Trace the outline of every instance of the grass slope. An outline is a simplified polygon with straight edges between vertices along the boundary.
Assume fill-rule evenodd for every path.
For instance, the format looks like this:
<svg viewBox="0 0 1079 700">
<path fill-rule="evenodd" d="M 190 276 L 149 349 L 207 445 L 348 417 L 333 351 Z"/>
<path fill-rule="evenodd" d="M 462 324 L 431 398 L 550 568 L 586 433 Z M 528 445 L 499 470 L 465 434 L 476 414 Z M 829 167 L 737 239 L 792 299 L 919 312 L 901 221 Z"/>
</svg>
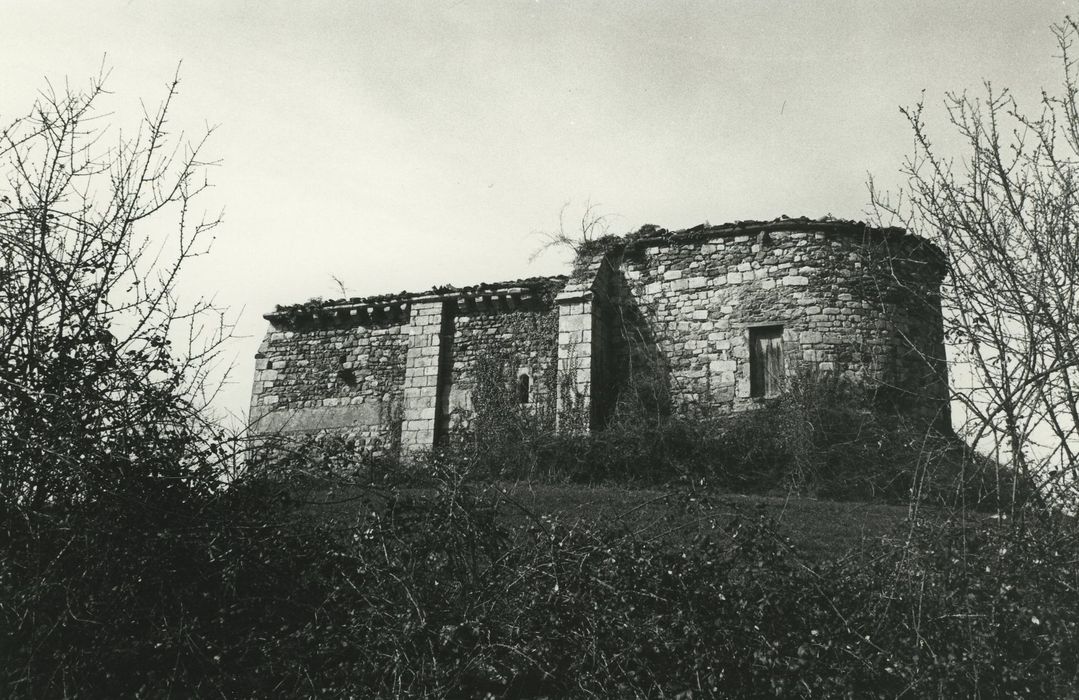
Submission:
<svg viewBox="0 0 1079 700">
<path fill-rule="evenodd" d="M 509 528 L 540 526 L 555 520 L 565 527 L 587 526 L 647 541 L 681 542 L 696 538 L 724 536 L 733 520 L 765 517 L 777 522 L 777 531 L 787 537 L 790 544 L 812 561 L 870 555 L 884 538 L 900 537 L 912 514 L 910 507 L 856 502 L 838 502 L 799 497 L 698 493 L 680 489 L 633 488 L 618 486 L 592 486 L 515 482 L 474 485 L 478 493 L 496 502 L 501 522 Z M 345 524 L 361 509 L 383 509 L 387 495 L 378 489 L 339 486 L 312 490 L 306 497 L 313 511 Z M 420 500 L 434 495 L 434 490 L 413 488 L 403 490 Z"/>
</svg>

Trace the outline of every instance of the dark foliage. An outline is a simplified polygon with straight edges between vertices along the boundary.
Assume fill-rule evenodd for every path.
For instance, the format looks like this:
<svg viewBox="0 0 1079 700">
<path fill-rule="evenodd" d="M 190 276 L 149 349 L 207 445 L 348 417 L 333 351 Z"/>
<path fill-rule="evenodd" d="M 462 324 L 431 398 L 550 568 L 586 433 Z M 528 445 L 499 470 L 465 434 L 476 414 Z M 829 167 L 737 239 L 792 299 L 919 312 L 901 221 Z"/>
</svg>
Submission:
<svg viewBox="0 0 1079 700">
<path fill-rule="evenodd" d="M 880 406 L 878 393 L 838 375 L 801 372 L 791 377 L 784 395 L 766 401 L 755 411 L 729 415 L 668 416 L 645 410 L 620 410 L 605 430 L 589 433 L 555 432 L 550 416 L 522 410 L 512 399 L 512 387 L 504 377 L 492 372 L 493 380 L 481 382 L 473 400 L 477 408 L 471 431 L 449 443 L 441 453 L 443 459 L 484 478 L 654 485 L 704 479 L 713 486 L 738 493 L 780 493 L 792 490 L 830 499 L 926 503 L 992 511 L 1028 501 L 1033 487 L 1006 468 L 970 450 L 956 436 L 937 433 L 921 424 L 910 422 Z"/>
<path fill-rule="evenodd" d="M 167 502 L 138 512 L 126 507 L 69 513 L 70 537 L 37 543 L 36 555 L 51 557 L 50 585 L 33 587 L 33 600 L 22 599 L 23 583 L 10 567 L 3 583 L 6 687 L 10 696 L 106 696 L 209 695 L 229 697 L 420 697 L 659 696 L 691 691 L 700 696 L 765 697 L 1064 697 L 1079 691 L 1075 556 L 1079 555 L 1071 522 L 1033 517 L 1022 522 L 921 520 L 907 524 L 871 558 L 808 562 L 773 522 L 749 510 L 726 524 L 720 535 L 672 545 L 612 529 L 564 525 L 543 516 L 509 530 L 500 524 L 494 502 L 448 470 L 425 492 L 394 490 L 357 504 L 351 522 L 313 520 L 302 504 L 303 483 L 252 482 L 193 511 Z M 686 508 L 708 494 L 686 493 Z M 18 609 L 30 617 L 21 624 L 10 613 Z"/>
</svg>

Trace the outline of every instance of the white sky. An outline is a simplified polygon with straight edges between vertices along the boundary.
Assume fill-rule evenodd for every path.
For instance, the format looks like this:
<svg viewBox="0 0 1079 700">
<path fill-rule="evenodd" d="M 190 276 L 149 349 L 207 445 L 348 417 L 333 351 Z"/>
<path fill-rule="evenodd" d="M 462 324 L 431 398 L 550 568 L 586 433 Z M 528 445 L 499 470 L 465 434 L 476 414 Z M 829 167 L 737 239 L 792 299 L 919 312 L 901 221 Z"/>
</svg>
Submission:
<svg viewBox="0 0 1079 700">
<path fill-rule="evenodd" d="M 649 222 L 670 228 L 783 215 L 864 218 L 867 174 L 892 187 L 913 140 L 897 106 L 916 102 L 922 90 L 937 117 L 945 90 L 980 89 L 983 78 L 1013 89 L 1023 104 L 1033 105 L 1042 87 L 1055 89 L 1059 70 L 1049 26 L 1076 6 L 1047 0 L 1016 2 L 503 2 L 467 0 L 412 2 L 107 2 L 0 2 L 0 123 L 26 112 L 46 78 L 83 85 L 103 61 L 112 68 L 110 110 L 122 115 L 138 114 L 140 99 L 155 105 L 181 59 L 181 96 L 173 113 L 173 128 L 196 132 L 206 123 L 220 124 L 208 152 L 221 160 L 206 207 L 226 209 L 214 252 L 191 267 L 184 288 L 212 294 L 239 315 L 234 382 L 222 396 L 222 409 L 245 412 L 255 352 L 266 326 L 260 315 L 278 304 L 341 296 L 331 274 L 358 295 L 564 272 L 563 260 L 551 254 L 530 265 L 529 256 L 542 241 L 532 232 L 554 229 L 565 202 L 577 214 L 588 199 L 610 216 L 619 234 Z"/>
</svg>

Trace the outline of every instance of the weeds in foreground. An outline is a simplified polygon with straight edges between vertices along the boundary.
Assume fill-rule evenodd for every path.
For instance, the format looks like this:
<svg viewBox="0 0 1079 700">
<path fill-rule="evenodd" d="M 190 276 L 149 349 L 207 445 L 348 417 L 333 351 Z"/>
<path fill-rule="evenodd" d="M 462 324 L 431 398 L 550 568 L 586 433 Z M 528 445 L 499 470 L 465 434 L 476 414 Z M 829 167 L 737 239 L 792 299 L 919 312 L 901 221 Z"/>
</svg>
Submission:
<svg viewBox="0 0 1079 700">
<path fill-rule="evenodd" d="M 1009 512 L 1028 500 L 1033 490 L 1025 480 L 991 460 L 972 452 L 955 435 L 945 435 L 880 407 L 872 390 L 841 376 L 800 371 L 789 377 L 787 392 L 752 411 L 725 415 L 703 410 L 691 417 L 622 410 L 604 430 L 586 433 L 556 430 L 550 415 L 523 410 L 512 401 L 512 386 L 498 378 L 482 385 L 472 431 L 452 436 L 437 452 L 439 461 L 469 471 L 476 479 L 662 485 L 705 479 L 715 487 L 737 493 L 770 494 L 791 492 L 835 500 L 859 500 L 927 504 L 993 512 Z"/>
<path fill-rule="evenodd" d="M 198 520 L 109 527 L 88 513 L 78 536 L 54 545 L 54 578 L 29 601 L 16 583 L 20 559 L 4 560 L 5 684 L 10 696 L 138 696 L 153 692 L 234 697 L 412 697 L 671 696 L 690 691 L 697 697 L 1065 697 L 1079 691 L 1079 596 L 1074 595 L 1079 544 L 1072 522 L 1029 514 L 1024 520 L 917 519 L 903 524 L 868 557 L 811 561 L 789 542 L 782 525 L 747 507 L 713 534 L 676 542 L 648 538 L 612 525 L 563 522 L 538 513 L 511 527 L 504 524 L 491 491 L 477 489 L 465 474 L 447 468 L 427 480 L 425 489 L 390 489 L 377 501 L 359 503 L 350 519 L 316 519 L 301 505 L 304 482 L 246 484 L 201 513 Z M 6 625 L 30 606 L 40 626 Z M 698 492 L 671 503 L 693 507 L 709 494 Z M 258 511 L 271 501 L 277 508 L 272 517 Z"/>
</svg>

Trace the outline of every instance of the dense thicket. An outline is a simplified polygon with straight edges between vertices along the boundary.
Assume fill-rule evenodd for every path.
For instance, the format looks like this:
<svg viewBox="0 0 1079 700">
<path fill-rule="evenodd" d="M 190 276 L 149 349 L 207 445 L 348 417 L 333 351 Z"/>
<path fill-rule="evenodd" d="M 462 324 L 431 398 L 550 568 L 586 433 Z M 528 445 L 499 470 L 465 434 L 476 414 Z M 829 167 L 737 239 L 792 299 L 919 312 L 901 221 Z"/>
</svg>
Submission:
<svg viewBox="0 0 1079 700">
<path fill-rule="evenodd" d="M 536 518 L 528 525 L 501 526 L 493 500 L 447 471 L 427 491 L 398 490 L 356 505 L 354 518 L 319 521 L 295 502 L 242 488 L 194 512 L 139 517 L 125 508 L 72 515 L 79 532 L 34 539 L 37 556 L 52 560 L 47 579 L 27 590 L 8 577 L 3 590 L 5 611 L 24 609 L 33 619 L 7 640 L 6 687 L 12 696 L 112 696 L 209 695 L 227 697 L 409 697 L 666 696 L 691 690 L 699 696 L 772 697 L 1067 697 L 1079 690 L 1075 541 L 1049 520 L 1021 524 L 995 520 L 910 522 L 856 556 L 821 561 L 806 558 L 788 542 L 782 526 L 748 510 L 713 536 L 671 541 L 609 527 Z M 685 508 L 701 508 L 699 492 L 681 501 Z M 268 525 L 265 506 L 276 506 L 276 525 Z M 290 493 L 305 493 L 304 483 L 292 483 Z"/>
<path fill-rule="evenodd" d="M 174 80 L 160 109 L 143 115 L 141 127 L 124 137 L 100 121 L 101 102 L 108 96 L 98 79 L 85 90 L 44 91 L 29 113 L 0 130 L 0 403 L 0 663 L 8 696 L 99 694 L 118 669 L 101 658 L 99 677 L 86 675 L 78 656 L 105 652 L 138 661 L 161 635 L 185 635 L 186 617 L 169 608 L 175 603 L 186 611 L 195 601 L 171 593 L 200 570 L 187 561 L 206 555 L 220 491 L 233 463 L 228 440 L 202 416 L 200 394 L 226 331 L 205 301 L 182 306 L 175 297 L 177 277 L 184 263 L 200 253 L 217 220 L 196 217 L 191 205 L 206 188 L 200 143 L 170 137 L 167 115 L 177 87 Z M 149 682 L 160 671 L 147 668 Z"/>
<path fill-rule="evenodd" d="M 496 367 L 480 374 L 471 431 L 449 437 L 440 457 L 483 478 L 653 485 L 691 480 L 730 492 L 763 494 L 792 492 L 831 499 L 926 503 L 1004 513 L 1030 499 L 1034 485 L 1011 469 L 973 451 L 956 435 L 939 433 L 893 412 L 877 395 L 884 392 L 835 374 L 793 368 L 785 383 L 785 392 L 754 411 L 731 415 L 700 411 L 695 415 L 664 415 L 630 403 L 620 406 L 604 430 L 590 433 L 556 432 L 550 416 L 517 404 L 510 376 Z"/>
</svg>

